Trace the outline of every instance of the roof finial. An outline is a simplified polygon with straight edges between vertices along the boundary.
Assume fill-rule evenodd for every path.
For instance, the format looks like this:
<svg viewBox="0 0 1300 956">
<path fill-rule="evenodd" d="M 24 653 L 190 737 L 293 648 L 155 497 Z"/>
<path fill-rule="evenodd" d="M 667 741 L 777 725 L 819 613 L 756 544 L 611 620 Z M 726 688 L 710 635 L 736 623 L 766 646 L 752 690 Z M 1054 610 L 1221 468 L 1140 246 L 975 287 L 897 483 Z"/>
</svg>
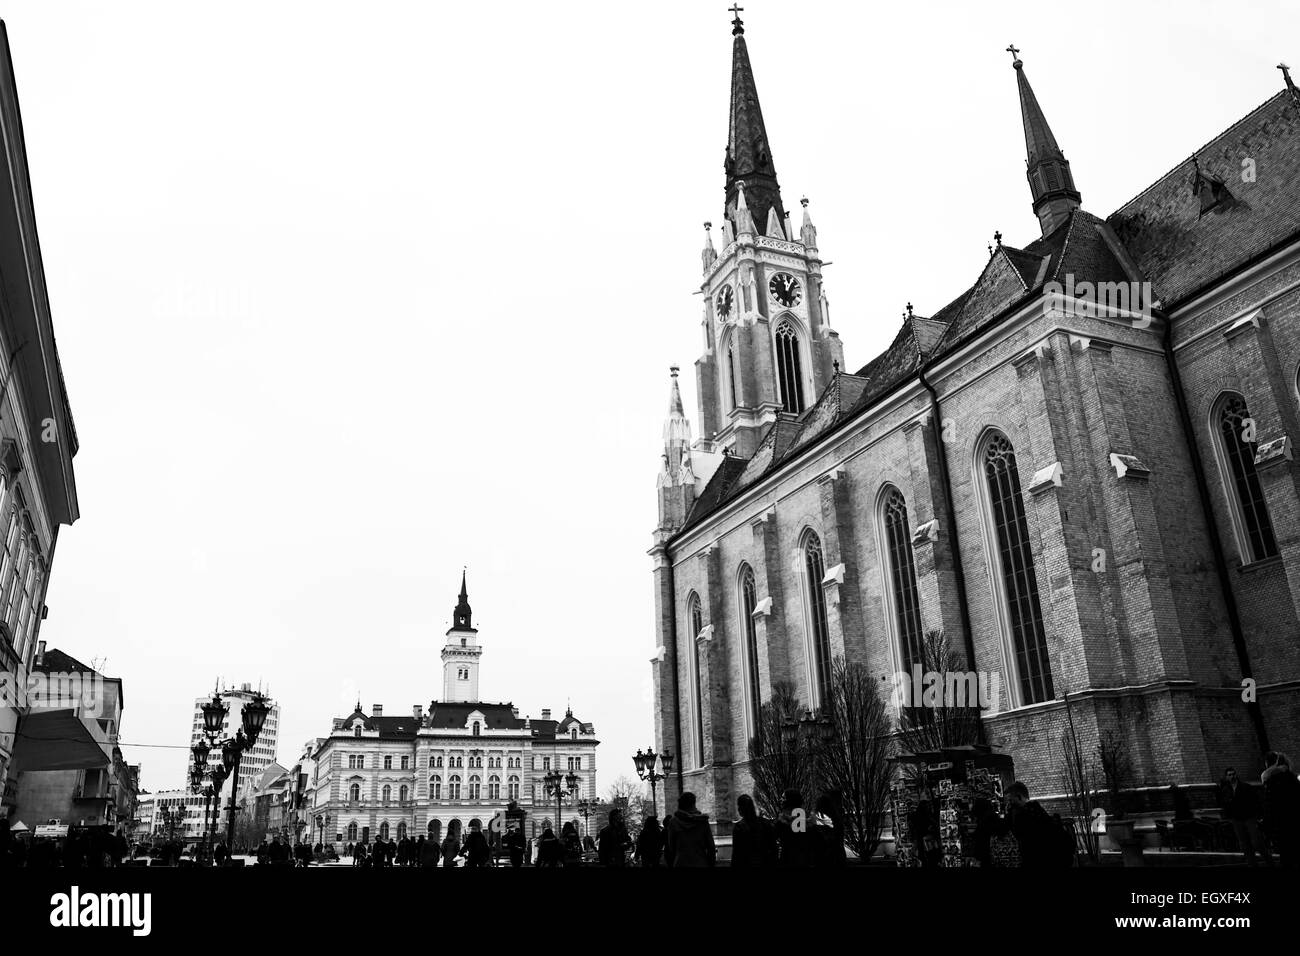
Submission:
<svg viewBox="0 0 1300 956">
<path fill-rule="evenodd" d="M 907 314 L 907 318 L 909 319 L 913 318 L 913 303 L 908 302 L 906 306 Z"/>
<path fill-rule="evenodd" d="M 840 373 L 840 364 L 838 360 L 834 360 L 833 363 L 834 373 L 837 378 Z"/>
<path fill-rule="evenodd" d="M 733 26 L 733 36 L 739 36 L 744 34 L 743 22 L 740 18 L 739 13 L 743 12 L 744 8 L 734 3 L 730 11 L 735 15 L 732 22 Z"/>
<path fill-rule="evenodd" d="M 995 231 L 994 235 L 994 239 L 998 247 L 1001 248 L 1002 244 L 1002 235 L 999 231 Z"/>
<path fill-rule="evenodd" d="M 1023 64 L 1019 57 L 1018 58 L 1019 49 L 1014 47 L 1013 43 L 1006 48 L 1008 53 L 1009 51 L 1013 57 L 1013 68 L 1018 69 L 1022 68 Z"/>
<path fill-rule="evenodd" d="M 1283 72 L 1284 79 L 1286 87 L 1290 92 L 1293 98 L 1300 104 L 1300 90 L 1291 78 L 1289 66 L 1284 62 L 1278 64 L 1277 68 Z"/>
</svg>

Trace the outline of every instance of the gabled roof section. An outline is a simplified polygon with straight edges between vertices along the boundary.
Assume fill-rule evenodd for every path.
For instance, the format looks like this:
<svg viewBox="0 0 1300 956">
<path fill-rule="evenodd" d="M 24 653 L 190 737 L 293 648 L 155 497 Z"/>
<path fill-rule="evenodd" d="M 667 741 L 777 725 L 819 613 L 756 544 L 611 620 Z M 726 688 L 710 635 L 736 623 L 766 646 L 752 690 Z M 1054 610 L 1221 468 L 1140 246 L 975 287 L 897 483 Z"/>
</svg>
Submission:
<svg viewBox="0 0 1300 956">
<path fill-rule="evenodd" d="M 50 649 L 45 652 L 40 664 L 33 664 L 32 670 L 44 673 L 72 673 L 99 674 L 93 668 L 85 664 L 68 654 L 57 649 Z"/>
<path fill-rule="evenodd" d="M 1193 189 L 1196 169 L 1190 156 L 1107 218 L 1166 310 L 1300 234 L 1300 105 L 1284 89 L 1193 153 L 1200 171 L 1226 184 L 1235 201 L 1217 206 L 1202 215 L 1201 203 Z"/>
</svg>

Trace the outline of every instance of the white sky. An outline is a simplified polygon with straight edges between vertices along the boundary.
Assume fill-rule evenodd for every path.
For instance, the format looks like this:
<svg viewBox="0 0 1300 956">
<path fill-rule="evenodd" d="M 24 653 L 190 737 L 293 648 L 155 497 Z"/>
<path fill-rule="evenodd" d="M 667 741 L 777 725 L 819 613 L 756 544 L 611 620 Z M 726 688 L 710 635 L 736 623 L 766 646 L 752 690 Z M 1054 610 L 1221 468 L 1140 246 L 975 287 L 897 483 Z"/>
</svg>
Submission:
<svg viewBox="0 0 1300 956">
<path fill-rule="evenodd" d="M 441 694 L 441 647 L 464 564 L 483 647 L 482 697 L 514 701 L 527 714 L 572 705 L 601 735 L 599 789 L 632 770 L 631 753 L 652 741 L 648 678 L 654 640 L 649 548 L 670 363 L 681 363 L 686 404 L 697 428 L 693 366 L 699 352 L 701 222 L 721 220 L 731 47 L 729 3 L 353 3 L 102 4 L 11 0 L 4 9 L 15 64 L 48 285 L 81 451 L 75 462 L 83 518 L 60 537 L 42 638 L 125 679 L 124 740 L 187 747 L 192 703 L 217 678 L 267 684 L 282 707 L 281 762 L 361 699 L 396 714 Z M 1300 17 L 1293 3 L 850 3 L 749 1 L 743 17 L 786 207 L 807 192 L 819 231 L 833 318 L 854 370 L 888 344 L 906 301 L 928 316 L 975 280 L 995 229 L 1019 247 L 1035 238 L 1009 42 L 1015 41 L 1089 210 L 1103 217 L 1281 87 L 1279 59 L 1300 64 Z M 125 747 L 151 791 L 183 784 L 187 750 Z"/>
</svg>

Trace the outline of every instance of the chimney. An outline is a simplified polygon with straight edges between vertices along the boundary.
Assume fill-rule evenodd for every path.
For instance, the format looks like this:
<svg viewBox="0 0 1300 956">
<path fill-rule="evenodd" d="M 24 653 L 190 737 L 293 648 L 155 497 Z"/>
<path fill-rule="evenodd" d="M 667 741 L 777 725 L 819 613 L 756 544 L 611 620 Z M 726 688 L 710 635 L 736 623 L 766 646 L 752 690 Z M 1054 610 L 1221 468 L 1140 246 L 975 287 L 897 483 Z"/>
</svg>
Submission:
<svg viewBox="0 0 1300 956">
<path fill-rule="evenodd" d="M 46 648 L 46 640 L 42 640 L 38 642 L 34 665 L 37 666 L 42 666 Z"/>
<path fill-rule="evenodd" d="M 546 708 L 541 711 L 541 719 L 546 720 L 551 720 L 551 710 L 548 708 Z"/>
<path fill-rule="evenodd" d="M 383 708 L 382 704 L 374 704 L 372 707 L 372 716 L 377 718 L 382 717 L 383 713 Z"/>
<path fill-rule="evenodd" d="M 512 716 L 517 720 L 519 716 L 519 711 L 517 706 L 512 706 Z"/>
<path fill-rule="evenodd" d="M 413 707 L 413 717 L 418 722 L 422 722 L 423 716 L 423 706 L 419 704 L 415 704 Z"/>
</svg>

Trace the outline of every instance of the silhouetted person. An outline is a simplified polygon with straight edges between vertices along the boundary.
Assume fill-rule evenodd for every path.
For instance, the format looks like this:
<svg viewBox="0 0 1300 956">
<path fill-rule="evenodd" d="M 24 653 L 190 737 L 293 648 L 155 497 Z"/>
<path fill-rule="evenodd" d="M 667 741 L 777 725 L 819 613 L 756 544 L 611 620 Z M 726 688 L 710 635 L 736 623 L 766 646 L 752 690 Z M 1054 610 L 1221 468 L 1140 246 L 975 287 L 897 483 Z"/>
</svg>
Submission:
<svg viewBox="0 0 1300 956">
<path fill-rule="evenodd" d="M 707 815 L 696 810 L 696 796 L 687 790 L 680 795 L 677 811 L 668 820 L 666 828 L 666 851 L 665 858 L 668 865 L 674 867 L 708 867 L 716 865 L 716 848 Z"/>
<path fill-rule="evenodd" d="M 776 867 L 779 859 L 779 847 L 773 822 L 759 815 L 752 797 L 748 794 L 743 794 L 736 800 L 740 819 L 733 827 L 731 867 L 736 868 Z"/>
<path fill-rule="evenodd" d="M 636 842 L 636 858 L 642 867 L 658 867 L 662 865 L 662 857 L 665 841 L 665 834 L 656 815 L 652 815 L 645 820 Z"/>
</svg>

